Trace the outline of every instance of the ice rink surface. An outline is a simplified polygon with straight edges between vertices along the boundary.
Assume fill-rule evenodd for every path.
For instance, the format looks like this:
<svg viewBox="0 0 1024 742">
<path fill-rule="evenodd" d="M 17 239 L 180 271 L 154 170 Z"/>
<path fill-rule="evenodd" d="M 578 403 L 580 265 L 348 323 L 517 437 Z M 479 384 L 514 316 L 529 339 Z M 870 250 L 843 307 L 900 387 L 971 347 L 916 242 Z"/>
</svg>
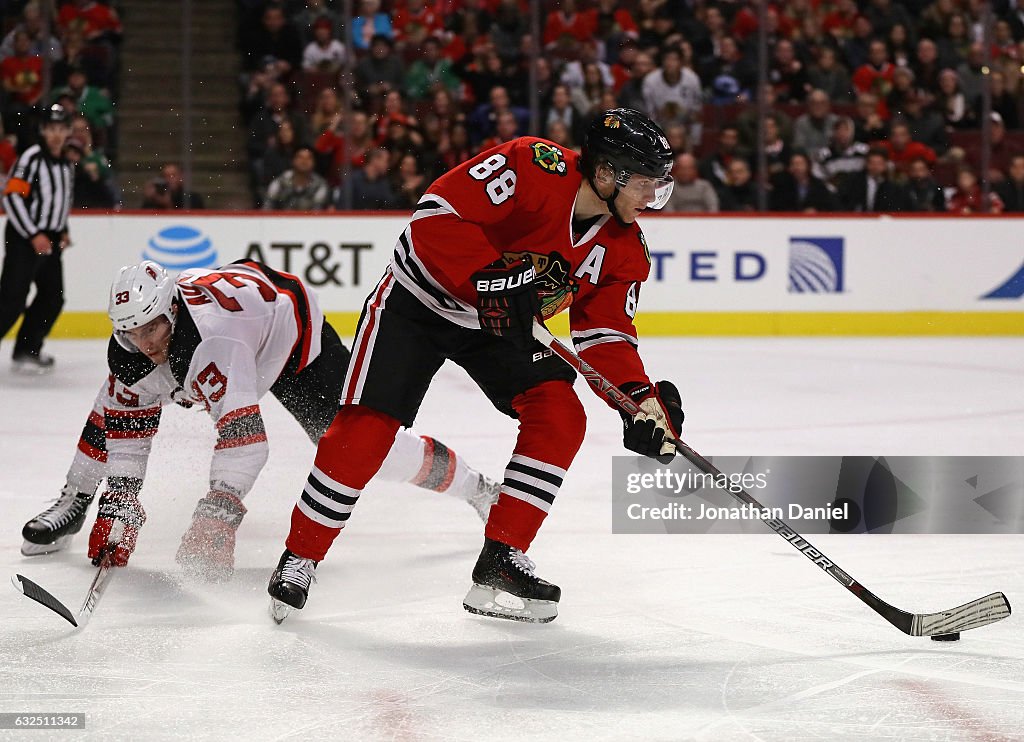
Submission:
<svg viewBox="0 0 1024 742">
<path fill-rule="evenodd" d="M 234 581 L 214 587 L 186 581 L 174 561 L 175 549 L 205 488 L 214 427 L 203 412 L 166 409 L 142 498 L 149 517 L 129 567 L 116 575 L 92 623 L 80 633 L 42 607 L 0 585 L 0 712 L 85 712 L 86 732 L 3 732 L 2 739 L 513 740 L 948 740 L 957 742 L 1024 740 L 1024 536 L 817 536 L 814 543 L 884 599 L 912 612 L 936 611 L 1002 589 L 1019 612 L 999 624 L 965 633 L 958 644 L 907 637 L 883 621 L 773 534 L 732 536 L 611 535 L 610 457 L 621 452 L 619 419 L 579 382 L 590 420 L 587 440 L 531 553 L 540 575 L 562 585 L 560 616 L 552 625 L 535 626 L 470 616 L 460 606 L 483 535 L 475 512 L 452 498 L 401 485 L 372 485 L 318 573 L 307 607 L 276 627 L 267 615 L 266 581 L 282 550 L 290 512 L 315 450 L 275 400 L 263 403 L 272 452 L 240 528 Z M 654 340 L 641 345 L 652 377 L 674 379 L 684 395 L 687 440 L 704 455 L 1024 455 L 1024 341 L 1002 339 L 688 339 Z M 77 609 L 92 574 L 83 531 L 66 554 L 28 559 L 19 555 L 21 525 L 57 495 L 94 394 L 106 373 L 100 341 L 56 341 L 47 346 L 58 358 L 58 372 L 45 378 L 18 378 L 8 370 L 9 343 L 0 354 L 0 500 L 6 537 L 0 540 L 1 578 L 24 572 Z M 499 476 L 513 444 L 515 425 L 492 410 L 461 370 L 446 365 L 428 396 L 416 428 L 444 441 L 490 475 Z"/>
</svg>

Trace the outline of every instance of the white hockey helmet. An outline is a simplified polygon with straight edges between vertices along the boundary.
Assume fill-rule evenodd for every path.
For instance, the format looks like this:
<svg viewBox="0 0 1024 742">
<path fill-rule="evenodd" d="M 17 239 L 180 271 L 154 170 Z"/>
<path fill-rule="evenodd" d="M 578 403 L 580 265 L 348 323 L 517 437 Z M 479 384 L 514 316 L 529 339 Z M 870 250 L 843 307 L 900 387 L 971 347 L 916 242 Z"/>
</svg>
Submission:
<svg viewBox="0 0 1024 742">
<path fill-rule="evenodd" d="M 128 350 L 137 351 L 135 345 L 125 336 L 124 332 L 144 325 L 161 316 L 166 316 L 173 326 L 175 315 L 171 308 L 176 286 L 174 280 L 163 267 L 152 261 L 147 260 L 137 265 L 122 267 L 118 276 L 111 285 L 108 309 L 108 314 L 113 325 L 115 338 Z"/>
</svg>

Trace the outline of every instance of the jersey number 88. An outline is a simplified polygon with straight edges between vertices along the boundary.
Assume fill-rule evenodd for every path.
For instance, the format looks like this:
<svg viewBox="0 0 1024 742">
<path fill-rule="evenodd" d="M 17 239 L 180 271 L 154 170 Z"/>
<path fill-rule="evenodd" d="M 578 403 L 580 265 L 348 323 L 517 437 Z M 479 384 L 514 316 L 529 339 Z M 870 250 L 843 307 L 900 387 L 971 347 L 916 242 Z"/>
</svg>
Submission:
<svg viewBox="0 0 1024 742">
<path fill-rule="evenodd" d="M 504 169 L 493 178 L 489 180 L 485 186 L 485 190 L 492 204 L 499 205 L 515 194 L 516 174 L 512 169 Z M 494 154 L 481 162 L 469 168 L 468 173 L 474 179 L 480 181 L 486 180 L 494 173 L 504 167 L 507 161 L 506 156 L 499 154 Z"/>
</svg>

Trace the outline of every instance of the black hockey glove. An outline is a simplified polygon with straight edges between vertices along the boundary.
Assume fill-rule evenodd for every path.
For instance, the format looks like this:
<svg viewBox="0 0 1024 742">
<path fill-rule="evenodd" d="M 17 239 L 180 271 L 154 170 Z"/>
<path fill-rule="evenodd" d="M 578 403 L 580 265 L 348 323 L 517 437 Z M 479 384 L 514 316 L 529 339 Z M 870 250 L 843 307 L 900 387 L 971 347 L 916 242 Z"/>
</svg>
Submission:
<svg viewBox="0 0 1024 742">
<path fill-rule="evenodd" d="M 478 315 L 481 327 L 486 332 L 506 338 L 522 350 L 530 349 L 534 342 L 532 331 L 533 319 L 540 316 L 540 301 L 533 283 L 536 277 L 536 272 L 531 262 L 520 259 L 508 265 L 489 266 L 472 275 L 471 279 L 478 295 L 477 302 Z"/>
<path fill-rule="evenodd" d="M 670 463 L 676 453 L 676 448 L 667 438 L 680 438 L 684 415 L 678 390 L 671 382 L 662 380 L 655 385 L 649 383 L 631 382 L 622 385 L 620 389 L 634 400 L 641 409 L 633 418 L 621 411 L 624 427 L 624 445 L 628 450 L 656 459 L 662 463 Z"/>
</svg>

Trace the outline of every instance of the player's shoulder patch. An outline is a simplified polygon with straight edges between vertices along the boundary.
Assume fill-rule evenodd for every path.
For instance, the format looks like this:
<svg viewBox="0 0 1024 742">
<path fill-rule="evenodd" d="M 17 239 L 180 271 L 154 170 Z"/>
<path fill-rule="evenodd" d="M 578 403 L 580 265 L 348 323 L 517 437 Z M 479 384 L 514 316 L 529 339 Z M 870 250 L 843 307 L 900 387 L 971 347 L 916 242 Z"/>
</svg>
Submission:
<svg viewBox="0 0 1024 742">
<path fill-rule="evenodd" d="M 651 262 L 651 257 L 648 245 L 643 232 L 637 225 L 636 229 L 636 233 L 640 243 L 643 249 L 645 258 L 648 264 L 652 263 Z"/>
<path fill-rule="evenodd" d="M 109 341 L 107 354 L 109 370 L 119 381 L 128 386 L 134 385 L 150 374 L 157 367 L 143 354 L 130 352 L 118 343 L 112 335 Z"/>
<path fill-rule="evenodd" d="M 564 177 L 568 171 L 565 154 L 561 148 L 549 142 L 541 140 L 530 140 L 528 145 L 532 155 L 532 163 L 544 171 L 551 174 L 556 174 Z"/>
</svg>

